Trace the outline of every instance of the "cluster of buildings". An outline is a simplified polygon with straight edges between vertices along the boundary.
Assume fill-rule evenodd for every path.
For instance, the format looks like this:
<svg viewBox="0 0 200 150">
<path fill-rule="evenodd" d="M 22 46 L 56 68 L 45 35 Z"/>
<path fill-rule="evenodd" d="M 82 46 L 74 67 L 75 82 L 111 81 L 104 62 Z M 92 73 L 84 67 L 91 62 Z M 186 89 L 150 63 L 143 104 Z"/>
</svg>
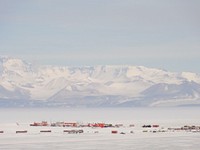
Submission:
<svg viewBox="0 0 200 150">
<path fill-rule="evenodd" d="M 40 122 L 35 122 L 30 124 L 30 126 L 44 126 L 59 127 L 98 127 L 102 128 L 113 127 L 123 127 L 123 124 L 114 124 L 116 125 L 105 123 L 89 123 L 85 124 L 76 122 L 58 122 L 48 123 L 47 121 L 44 121 Z M 130 127 L 134 127 L 133 123 L 131 126 L 130 124 Z"/>
<path fill-rule="evenodd" d="M 128 125 L 130 126 L 125 126 L 122 124 L 114 124 L 116 125 L 105 123 L 85 123 L 71 122 L 67 122 L 61 121 L 63 122 L 58 122 L 48 123 L 47 121 L 44 121 L 40 122 L 34 122 L 28 125 L 38 127 L 47 127 L 47 129 L 43 128 L 38 128 L 41 129 L 40 132 L 41 133 L 48 133 L 52 132 L 53 127 L 71 127 L 63 130 L 63 133 L 74 134 L 79 134 L 84 133 L 84 127 L 93 128 L 111 128 L 111 131 L 109 131 L 113 134 L 124 134 L 128 133 L 126 129 L 126 132 L 122 132 L 121 133 L 122 129 L 128 128 L 133 128 L 136 132 L 140 131 L 145 132 L 150 132 L 154 133 L 161 132 L 199 132 L 200 134 L 200 126 L 191 125 L 187 125 L 180 127 L 172 127 L 168 128 L 160 127 L 160 125 L 156 124 L 150 125 L 152 124 L 147 124 L 143 125 L 139 128 L 135 128 L 135 125 L 133 124 Z M 21 133 L 28 133 L 28 131 L 26 130 L 18 130 L 17 129 L 16 134 Z M 97 130 L 92 133 L 99 133 L 100 130 Z M 2 134 L 5 132 L 2 130 L 0 130 L 0 134 Z M 128 132 L 130 133 L 134 133 L 135 132 L 131 129 L 132 130 Z M 121 129 L 117 129 L 121 127 L 125 127 Z"/>
<path fill-rule="evenodd" d="M 176 131 L 182 131 L 195 132 L 200 132 L 200 126 L 194 126 L 196 125 L 188 126 L 190 125 L 186 125 L 182 127 L 170 128 L 168 128 L 168 130 L 173 132 Z"/>
</svg>

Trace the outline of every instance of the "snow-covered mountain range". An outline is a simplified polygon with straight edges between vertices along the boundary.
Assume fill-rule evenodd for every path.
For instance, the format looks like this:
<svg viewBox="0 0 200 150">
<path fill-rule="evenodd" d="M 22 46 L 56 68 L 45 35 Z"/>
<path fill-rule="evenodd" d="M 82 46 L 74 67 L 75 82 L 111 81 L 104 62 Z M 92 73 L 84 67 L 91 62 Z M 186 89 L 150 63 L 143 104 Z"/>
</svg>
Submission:
<svg viewBox="0 0 200 150">
<path fill-rule="evenodd" d="M 9 106 L 18 106 L 23 107 L 30 106 L 34 107 L 39 106 L 49 106 L 78 107 L 121 107 L 144 106 L 167 106 L 200 105 L 200 75 L 192 72 L 186 72 L 178 73 L 165 71 L 160 69 L 148 68 L 141 66 L 101 66 L 69 67 L 43 66 L 34 66 L 20 59 L 7 57 L 0 57 L 0 106 L 4 107 Z"/>
</svg>

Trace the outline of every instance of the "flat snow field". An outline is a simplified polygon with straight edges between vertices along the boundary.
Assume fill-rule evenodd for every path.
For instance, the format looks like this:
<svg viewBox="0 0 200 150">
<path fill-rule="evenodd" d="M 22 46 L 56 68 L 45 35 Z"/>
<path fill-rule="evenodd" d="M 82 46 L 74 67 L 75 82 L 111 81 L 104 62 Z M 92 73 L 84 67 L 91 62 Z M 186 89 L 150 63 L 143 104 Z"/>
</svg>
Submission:
<svg viewBox="0 0 200 150">
<path fill-rule="evenodd" d="M 74 150 L 135 150 L 145 149 L 160 150 L 199 150 L 200 144 L 200 132 L 176 131 L 174 132 L 166 130 L 170 127 L 176 128 L 188 125 L 200 126 L 200 108 L 195 107 L 191 108 L 150 108 L 108 109 L 63 109 L 0 109 L 0 131 L 4 131 L 4 133 L 0 133 L 0 150 L 28 150 L 41 149 L 56 150 L 54 149 L 63 150 L 67 149 Z M 72 122 L 77 122 L 85 124 L 90 123 L 101 122 L 114 124 L 123 124 L 123 127 L 115 128 L 99 128 L 81 127 L 77 128 L 67 127 L 33 127 L 28 125 L 31 123 L 44 121 L 51 122 L 61 121 Z M 72 134 L 64 133 L 63 130 L 70 130 L 72 129 L 83 129 L 85 133 L 77 134 Z M 159 124 L 159 128 L 151 128 L 147 129 L 141 128 L 145 124 Z M 41 133 L 40 130 L 51 130 L 51 133 Z M 16 131 L 24 131 L 25 129 L 28 133 L 20 133 L 16 134 Z M 167 132 L 159 132 L 153 133 L 153 131 L 157 131 L 159 130 L 163 130 Z M 110 134 L 114 130 L 119 132 L 116 134 Z M 130 124 L 134 124 L 134 127 L 129 127 Z M 142 132 L 147 130 L 149 132 Z M 122 132 L 126 134 L 119 134 Z"/>
</svg>

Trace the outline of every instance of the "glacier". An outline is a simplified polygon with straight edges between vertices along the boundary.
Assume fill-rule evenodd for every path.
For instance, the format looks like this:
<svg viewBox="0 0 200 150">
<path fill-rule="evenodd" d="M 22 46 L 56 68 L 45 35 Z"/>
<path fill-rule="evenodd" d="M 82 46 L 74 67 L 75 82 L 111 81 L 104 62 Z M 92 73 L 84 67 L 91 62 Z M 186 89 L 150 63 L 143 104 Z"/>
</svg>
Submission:
<svg viewBox="0 0 200 150">
<path fill-rule="evenodd" d="M 116 66 L 106 65 L 75 67 L 70 67 L 66 66 L 62 67 L 58 66 L 37 66 L 20 59 L 2 56 L 0 56 L 0 107 L 133 107 L 138 106 L 142 107 L 177 106 L 200 106 L 200 74 L 191 72 L 170 72 L 165 70 L 153 68 L 149 68 L 142 66 L 118 65 Z"/>
</svg>

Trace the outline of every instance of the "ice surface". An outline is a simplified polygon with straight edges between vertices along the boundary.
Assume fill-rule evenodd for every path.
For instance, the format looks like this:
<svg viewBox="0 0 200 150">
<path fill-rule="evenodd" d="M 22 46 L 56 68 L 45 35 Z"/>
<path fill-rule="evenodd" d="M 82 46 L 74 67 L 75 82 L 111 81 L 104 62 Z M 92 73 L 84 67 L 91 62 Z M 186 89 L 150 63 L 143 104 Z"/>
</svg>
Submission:
<svg viewBox="0 0 200 150">
<path fill-rule="evenodd" d="M 199 141 L 200 134 L 190 135 L 185 134 L 181 135 L 178 134 L 173 136 L 169 135 L 164 136 L 160 135 L 154 136 L 151 132 L 151 135 L 145 135 L 147 134 L 139 135 L 136 134 L 132 135 L 128 135 L 94 134 L 71 135 L 65 134 L 57 134 L 55 133 L 50 135 L 52 136 L 46 135 L 28 135 L 30 134 L 25 135 L 7 136 L 4 138 L 1 137 L 0 148 L 5 150 L 10 149 L 16 150 L 27 149 L 31 150 L 36 149 L 46 149 L 53 150 L 57 149 L 84 150 L 106 150 L 110 149 L 121 150 L 143 150 L 147 149 L 162 150 L 178 150 L 176 149 L 186 150 L 190 149 L 195 150 L 199 149 L 200 144 Z"/>
<path fill-rule="evenodd" d="M 56 109 L 0 109 L 0 129 L 5 132 L 0 134 L 0 149 L 5 150 L 19 150 L 26 149 L 30 150 L 39 149 L 45 149 L 52 150 L 59 149 L 63 150 L 67 149 L 74 150 L 113 150 L 111 149 L 120 150 L 143 150 L 147 149 L 160 150 L 189 150 L 187 149 L 195 150 L 199 149 L 200 143 L 200 132 L 195 133 L 191 132 L 174 132 L 154 133 L 150 132 L 146 133 L 142 132 L 141 126 L 144 124 L 158 124 L 165 129 L 168 127 L 178 127 L 186 125 L 200 125 L 200 116 L 199 118 L 200 109 L 196 107 L 191 108 L 145 108 L 123 109 Z M 63 129 L 72 129 L 74 128 L 52 127 L 32 127 L 28 125 L 35 121 L 41 121 L 43 120 L 50 122 L 62 121 L 86 123 L 91 122 L 119 123 L 124 125 L 124 127 L 116 128 L 77 128 L 85 130 L 83 134 L 71 134 L 63 133 Z M 22 134 L 15 134 L 16 130 L 26 130 L 29 132 Z M 111 134 L 111 130 L 116 130 L 127 134 Z M 52 133 L 40 133 L 40 130 L 52 130 Z M 136 127 L 129 127 L 129 124 L 134 124 Z M 130 131 L 134 131 L 134 134 L 131 134 Z M 94 132 L 98 131 L 98 133 Z"/>
</svg>

